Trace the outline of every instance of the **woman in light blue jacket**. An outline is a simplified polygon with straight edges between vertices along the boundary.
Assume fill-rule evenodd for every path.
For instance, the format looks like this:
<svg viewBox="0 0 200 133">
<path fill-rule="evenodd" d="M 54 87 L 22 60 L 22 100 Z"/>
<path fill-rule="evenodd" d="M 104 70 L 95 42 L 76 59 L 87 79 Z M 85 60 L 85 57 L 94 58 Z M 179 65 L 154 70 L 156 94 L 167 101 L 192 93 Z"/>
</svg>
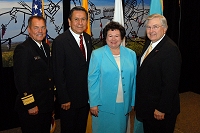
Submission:
<svg viewBox="0 0 200 133">
<path fill-rule="evenodd" d="M 134 108 L 135 99 L 136 81 L 137 61 L 135 52 L 130 49 L 125 47 L 121 45 L 122 41 L 125 36 L 125 28 L 118 23 L 113 21 L 107 24 L 103 30 L 103 35 L 107 45 L 104 46 L 93 51 L 91 57 L 89 68 L 88 77 L 89 96 L 90 110 L 92 114 L 92 133 L 126 133 L 128 117 L 129 112 Z"/>
</svg>

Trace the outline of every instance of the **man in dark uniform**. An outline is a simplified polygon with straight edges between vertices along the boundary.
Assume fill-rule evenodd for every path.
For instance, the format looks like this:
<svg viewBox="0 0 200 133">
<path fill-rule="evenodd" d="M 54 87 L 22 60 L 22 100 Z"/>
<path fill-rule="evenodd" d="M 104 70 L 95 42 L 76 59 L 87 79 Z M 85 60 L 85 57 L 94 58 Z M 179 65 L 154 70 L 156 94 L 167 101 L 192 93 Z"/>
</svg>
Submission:
<svg viewBox="0 0 200 133">
<path fill-rule="evenodd" d="M 19 115 L 20 122 L 21 124 L 21 128 L 23 133 L 50 133 L 51 118 L 54 105 L 54 93 L 50 58 L 50 48 L 47 43 L 42 42 L 46 35 L 46 21 L 43 17 L 37 16 L 31 16 L 28 21 L 28 30 L 29 36 L 23 43 L 18 45 L 15 49 L 14 54 L 14 75 L 16 87 L 18 91 L 18 95 L 16 101 L 16 109 Z"/>
</svg>

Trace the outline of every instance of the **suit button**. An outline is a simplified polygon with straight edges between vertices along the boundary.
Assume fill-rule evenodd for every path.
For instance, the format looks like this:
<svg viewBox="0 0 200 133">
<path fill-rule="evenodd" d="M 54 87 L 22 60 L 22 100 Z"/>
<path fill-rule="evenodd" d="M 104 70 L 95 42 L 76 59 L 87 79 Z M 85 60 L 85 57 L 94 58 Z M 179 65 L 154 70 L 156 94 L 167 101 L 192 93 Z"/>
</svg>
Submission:
<svg viewBox="0 0 200 133">
<path fill-rule="evenodd" d="M 51 78 L 49 78 L 49 81 L 51 81 Z"/>
<path fill-rule="evenodd" d="M 54 85 L 54 90 L 56 90 L 56 87 Z"/>
</svg>

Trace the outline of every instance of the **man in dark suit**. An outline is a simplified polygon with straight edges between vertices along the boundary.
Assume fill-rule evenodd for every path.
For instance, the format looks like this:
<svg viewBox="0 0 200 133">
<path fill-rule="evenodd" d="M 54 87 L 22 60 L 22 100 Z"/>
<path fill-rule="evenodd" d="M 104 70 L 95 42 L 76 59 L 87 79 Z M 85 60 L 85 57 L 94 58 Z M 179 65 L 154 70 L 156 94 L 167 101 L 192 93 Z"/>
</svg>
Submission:
<svg viewBox="0 0 200 133">
<path fill-rule="evenodd" d="M 16 107 L 15 107 L 18 112 L 21 125 L 22 132 L 27 133 L 50 133 L 51 118 L 54 105 L 54 93 L 52 77 L 53 74 L 51 69 L 50 56 L 50 48 L 47 43 L 42 42 L 46 35 L 46 21 L 43 17 L 37 16 L 31 16 L 28 21 L 28 30 L 29 36 L 24 42 L 20 44 L 15 48 L 13 57 L 14 61 L 14 75 L 16 87 L 19 93 L 16 100 Z M 42 49 L 39 48 L 42 47 Z"/>
<path fill-rule="evenodd" d="M 180 110 L 179 92 L 178 91 L 180 73 L 181 65 L 181 56 L 179 50 L 177 46 L 166 34 L 167 28 L 168 28 L 166 19 L 164 16 L 157 14 L 153 14 L 147 18 L 146 29 L 147 37 L 150 39 L 146 41 L 142 54 L 143 53 L 139 59 L 137 76 L 136 83 L 136 105 L 135 103 L 136 117 L 137 119 L 143 122 L 144 130 L 145 133 L 173 133 L 177 116 L 179 114 Z M 147 56 L 147 52 L 150 47 L 152 47 L 151 51 Z"/>
<path fill-rule="evenodd" d="M 88 115 L 89 111 L 88 96 L 88 86 L 87 82 L 88 68 L 90 58 L 92 49 L 92 44 L 90 35 L 83 31 L 87 28 L 88 14 L 86 10 L 82 7 L 77 6 L 72 8 L 69 15 L 68 20 L 70 28 L 60 35 L 53 41 L 52 48 L 53 65 L 54 71 L 55 80 L 56 88 L 58 96 L 58 100 L 61 105 L 60 115 L 61 129 L 61 133 L 85 133 L 86 129 Z M 80 35 L 84 36 L 83 37 L 83 43 L 85 51 L 85 54 L 82 53 L 80 49 Z"/>
</svg>

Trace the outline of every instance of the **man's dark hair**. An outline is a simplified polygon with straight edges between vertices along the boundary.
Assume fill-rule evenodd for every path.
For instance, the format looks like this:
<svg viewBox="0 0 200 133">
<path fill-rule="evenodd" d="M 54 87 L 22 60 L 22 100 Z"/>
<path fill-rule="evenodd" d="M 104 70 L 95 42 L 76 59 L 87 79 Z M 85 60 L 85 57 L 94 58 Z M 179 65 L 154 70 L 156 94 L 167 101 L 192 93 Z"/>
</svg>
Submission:
<svg viewBox="0 0 200 133">
<path fill-rule="evenodd" d="M 32 24 L 32 20 L 35 18 L 39 20 L 43 20 L 46 26 L 46 19 L 42 16 L 31 16 L 30 18 L 29 16 L 28 23 L 29 28 Z"/>
<path fill-rule="evenodd" d="M 74 11 L 84 11 L 86 15 L 88 21 L 88 13 L 86 9 L 84 7 L 80 6 L 76 6 L 72 8 L 69 13 L 69 17 L 67 17 L 71 20 L 72 15 Z"/>
</svg>

